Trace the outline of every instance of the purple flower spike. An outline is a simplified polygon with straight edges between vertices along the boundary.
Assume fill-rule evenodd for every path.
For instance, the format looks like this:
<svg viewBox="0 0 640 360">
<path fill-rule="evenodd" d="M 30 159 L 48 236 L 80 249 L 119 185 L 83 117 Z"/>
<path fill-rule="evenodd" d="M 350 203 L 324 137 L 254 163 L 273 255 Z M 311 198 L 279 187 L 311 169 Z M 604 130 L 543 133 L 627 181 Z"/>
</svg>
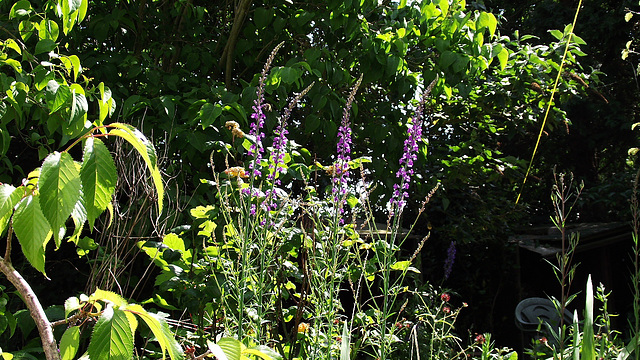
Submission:
<svg viewBox="0 0 640 360">
<path fill-rule="evenodd" d="M 349 120 L 350 112 L 357 90 L 361 83 L 363 76 L 361 75 L 356 82 L 351 91 L 348 98 L 343 111 L 343 117 L 338 132 L 337 152 L 338 156 L 337 161 L 334 165 L 334 173 L 332 193 L 334 202 L 338 203 L 340 198 L 345 196 L 347 190 L 346 186 L 349 178 L 349 162 L 351 159 L 350 155 L 351 151 L 352 133 Z M 340 205 L 340 210 L 342 210 L 343 200 Z"/>
<path fill-rule="evenodd" d="M 417 109 L 412 120 L 412 124 L 408 127 L 407 134 L 408 135 L 404 142 L 403 154 L 399 162 L 401 168 L 397 171 L 396 176 L 399 180 L 399 184 L 394 184 L 394 191 L 390 203 L 390 215 L 401 214 L 405 206 L 412 175 L 414 175 L 414 163 L 417 159 L 417 154 L 419 147 L 419 142 L 422 138 L 423 125 L 424 121 L 424 109 L 427 98 L 436 82 L 437 78 L 427 87 L 423 93 Z"/>
<path fill-rule="evenodd" d="M 273 150 L 271 155 L 270 168 L 270 173 L 267 177 L 269 180 L 274 181 L 279 185 L 279 180 L 276 178 L 278 173 L 286 173 L 286 167 L 284 163 L 285 152 L 285 148 L 287 141 L 287 136 L 288 132 L 286 129 L 287 121 L 289 118 L 293 109 L 303 96 L 305 96 L 314 84 L 316 82 L 313 82 L 299 94 L 295 98 L 291 100 L 281 119 L 275 132 L 276 136 L 273 143 Z"/>
<path fill-rule="evenodd" d="M 276 54 L 279 49 L 283 46 L 284 42 L 283 42 L 276 46 L 268 58 L 266 62 L 260 77 L 256 100 L 254 101 L 253 112 L 251 115 L 253 121 L 250 127 L 250 133 L 255 139 L 255 144 L 252 144 L 248 152 L 248 155 L 253 156 L 255 160 L 248 166 L 253 172 L 253 176 L 260 176 L 261 172 L 255 168 L 255 164 L 260 162 L 264 149 L 262 141 L 266 135 L 262 131 L 266 117 L 264 113 L 264 86 L 267 75 Z"/>
<path fill-rule="evenodd" d="M 456 251 L 456 243 L 455 241 L 451 241 L 450 245 L 447 251 L 447 257 L 444 264 L 444 276 L 445 280 L 448 279 L 452 271 L 453 266 L 455 261 Z"/>
</svg>

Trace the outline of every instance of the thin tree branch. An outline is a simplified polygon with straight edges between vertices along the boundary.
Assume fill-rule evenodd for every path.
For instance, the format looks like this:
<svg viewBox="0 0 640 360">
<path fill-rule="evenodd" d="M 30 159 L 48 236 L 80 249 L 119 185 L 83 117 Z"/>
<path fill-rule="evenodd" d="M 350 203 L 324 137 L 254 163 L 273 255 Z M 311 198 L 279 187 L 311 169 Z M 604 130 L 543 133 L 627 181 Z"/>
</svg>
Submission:
<svg viewBox="0 0 640 360">
<path fill-rule="evenodd" d="M 11 264 L 4 259 L 0 259 L 0 270 L 14 286 L 23 299 L 38 329 L 39 334 L 41 338 L 43 349 L 47 360 L 60 360 L 59 352 L 56 341 L 54 337 L 52 327 L 36 295 L 26 280 L 22 277 L 20 273 L 15 270 Z"/>
</svg>

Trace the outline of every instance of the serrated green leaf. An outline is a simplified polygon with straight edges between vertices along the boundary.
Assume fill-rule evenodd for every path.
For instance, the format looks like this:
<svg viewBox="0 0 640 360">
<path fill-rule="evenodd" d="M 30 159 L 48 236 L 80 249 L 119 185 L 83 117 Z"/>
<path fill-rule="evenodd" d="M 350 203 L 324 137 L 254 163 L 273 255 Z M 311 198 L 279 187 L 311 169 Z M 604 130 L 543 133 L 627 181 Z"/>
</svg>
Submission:
<svg viewBox="0 0 640 360">
<path fill-rule="evenodd" d="M 114 309 L 111 304 L 106 307 L 101 316 L 96 323 L 94 327 L 88 349 L 88 354 L 91 360 L 130 360 L 133 356 L 133 333 L 127 317 L 123 311 L 119 309 Z"/>
<path fill-rule="evenodd" d="M 184 360 L 184 354 L 182 349 L 174 337 L 165 320 L 154 314 L 149 313 L 140 305 L 135 304 L 127 306 L 126 310 L 138 316 L 145 322 L 156 338 L 162 350 L 162 360 L 166 358 L 167 352 L 172 360 Z"/>
<path fill-rule="evenodd" d="M 220 339 L 216 344 L 222 349 L 228 360 L 240 360 L 242 352 L 242 343 L 235 339 L 227 337 Z"/>
<path fill-rule="evenodd" d="M 108 149 L 100 139 L 90 137 L 86 140 L 84 150 L 82 165 L 80 172 L 80 177 L 82 182 L 87 218 L 91 231 L 97 217 L 105 210 L 112 199 L 117 181 L 117 170 L 112 157 Z"/>
<path fill-rule="evenodd" d="M 157 158 L 154 147 L 148 139 L 138 130 L 127 124 L 117 123 L 113 123 L 108 126 L 115 127 L 108 134 L 121 137 L 133 145 L 145 162 L 150 172 L 157 194 L 158 212 L 162 214 L 163 205 L 164 189 L 160 172 L 157 166 Z"/>
<path fill-rule="evenodd" d="M 74 223 L 74 231 L 72 235 L 69 240 L 75 243 L 78 245 L 79 240 L 84 224 L 87 220 L 87 211 L 85 206 L 85 202 L 84 197 L 82 189 L 80 192 L 80 196 L 73 209 L 71 213 L 71 216 Z"/>
<path fill-rule="evenodd" d="M 13 217 L 13 230 L 20 243 L 23 253 L 31 265 L 36 269 L 46 275 L 44 267 L 45 257 L 45 247 L 51 236 L 51 228 L 41 209 L 39 200 L 34 195 L 29 195 L 20 202 L 17 207 Z"/>
<path fill-rule="evenodd" d="M 65 330 L 60 342 L 60 360 L 72 360 L 74 359 L 79 347 L 80 334 L 80 330 L 79 326 L 72 326 Z"/>
<path fill-rule="evenodd" d="M 7 227 L 8 224 L 15 207 L 18 203 L 24 194 L 24 187 L 20 187 L 16 188 L 11 185 L 7 184 L 2 184 L 0 187 L 0 236 Z"/>
<path fill-rule="evenodd" d="M 224 351 L 219 345 L 212 342 L 208 340 L 207 342 L 209 351 L 210 351 L 213 356 L 218 360 L 228 360 L 228 359 Z"/>
<path fill-rule="evenodd" d="M 45 159 L 42 166 L 38 186 L 40 193 L 39 200 L 41 209 L 53 230 L 60 229 L 66 222 L 80 197 L 81 182 L 79 173 L 75 163 L 68 153 L 64 153 L 54 152 Z M 61 239 L 58 231 L 54 231 L 54 239 L 56 243 L 56 247 L 59 247 Z"/>
<path fill-rule="evenodd" d="M 126 300 L 121 296 L 115 293 L 110 291 L 106 291 L 98 289 L 89 297 L 90 301 L 99 301 L 111 303 L 118 308 L 122 307 L 126 307 L 128 305 Z"/>
</svg>

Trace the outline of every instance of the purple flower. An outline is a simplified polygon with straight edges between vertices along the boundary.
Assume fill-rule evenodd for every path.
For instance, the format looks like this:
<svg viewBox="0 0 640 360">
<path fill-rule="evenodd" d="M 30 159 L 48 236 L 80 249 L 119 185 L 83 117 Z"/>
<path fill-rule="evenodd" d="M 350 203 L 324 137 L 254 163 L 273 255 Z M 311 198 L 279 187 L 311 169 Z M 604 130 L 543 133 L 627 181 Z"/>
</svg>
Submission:
<svg viewBox="0 0 640 360">
<path fill-rule="evenodd" d="M 455 261 L 456 251 L 456 243 L 455 241 L 451 241 L 450 245 L 447 251 L 447 257 L 444 264 L 444 279 L 448 279 L 451 273 L 453 265 Z"/>
<path fill-rule="evenodd" d="M 262 131 L 266 117 L 264 113 L 264 86 L 268 71 L 278 50 L 281 48 L 284 43 L 283 42 L 276 46 L 268 58 L 266 62 L 260 77 L 256 100 L 254 101 L 253 112 L 251 115 L 253 121 L 250 127 L 250 133 L 255 139 L 255 143 L 252 144 L 248 152 L 248 156 L 254 156 L 254 161 L 248 166 L 253 172 L 253 176 L 260 176 L 261 172 L 254 166 L 261 161 L 264 149 L 262 141 L 266 135 Z"/>
<path fill-rule="evenodd" d="M 424 121 L 424 109 L 427 98 L 437 79 L 436 79 L 424 91 L 411 123 L 407 130 L 407 137 L 404 142 L 403 154 L 399 162 L 400 168 L 395 175 L 399 179 L 399 183 L 394 184 L 394 190 L 390 202 L 390 215 L 401 214 L 406 204 L 411 177 L 414 173 L 414 163 L 417 159 L 417 154 L 419 147 L 419 142 L 422 138 L 423 125 Z"/>
<path fill-rule="evenodd" d="M 350 112 L 357 90 L 361 83 L 362 79 L 362 74 L 356 82 L 351 91 L 348 98 L 343 111 L 343 115 L 340 126 L 338 130 L 337 157 L 337 161 L 334 165 L 334 173 L 332 193 L 334 203 L 340 202 L 340 208 L 341 212 L 343 211 L 342 207 L 344 200 L 341 203 L 338 198 L 345 196 L 347 190 L 346 186 L 349 178 L 349 162 L 351 159 L 350 155 L 351 151 L 352 133 L 349 120 Z"/>
<path fill-rule="evenodd" d="M 270 172 L 267 178 L 279 185 L 279 181 L 277 178 L 277 173 L 286 173 L 286 167 L 284 163 L 285 152 L 285 148 L 287 141 L 287 136 L 288 132 L 286 129 L 287 121 L 289 118 L 293 109 L 304 95 L 306 95 L 315 82 L 313 82 L 299 94 L 295 98 L 291 100 L 281 119 L 275 132 L 276 136 L 273 143 L 273 147 L 269 166 Z"/>
</svg>

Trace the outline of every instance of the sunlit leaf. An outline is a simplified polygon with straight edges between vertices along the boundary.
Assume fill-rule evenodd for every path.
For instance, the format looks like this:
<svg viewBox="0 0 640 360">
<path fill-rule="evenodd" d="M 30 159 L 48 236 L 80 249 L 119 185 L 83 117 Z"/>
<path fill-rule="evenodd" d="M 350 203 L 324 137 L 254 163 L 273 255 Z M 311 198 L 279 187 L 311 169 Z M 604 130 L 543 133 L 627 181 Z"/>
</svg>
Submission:
<svg viewBox="0 0 640 360">
<path fill-rule="evenodd" d="M 80 330 L 79 326 L 72 326 L 65 330 L 60 342 L 60 360 L 72 360 L 74 359 L 79 347 L 80 334 Z"/>
<path fill-rule="evenodd" d="M 20 243 L 23 253 L 31 265 L 36 269 L 46 275 L 44 267 L 45 259 L 45 248 L 47 243 L 51 236 L 51 228 L 41 209 L 39 200 L 34 195 L 29 195 L 19 203 L 13 217 L 13 229 Z"/>
<path fill-rule="evenodd" d="M 94 327 L 88 349 L 88 354 L 91 360 L 130 360 L 133 356 L 133 333 L 127 317 L 122 310 L 116 309 L 110 304 L 104 310 Z"/>
<path fill-rule="evenodd" d="M 2 234 L 6 228 L 13 212 L 15 207 L 21 199 L 24 194 L 24 187 L 20 187 L 16 188 L 11 185 L 7 184 L 2 184 L 0 187 L 0 234 Z"/>
<path fill-rule="evenodd" d="M 163 209 L 164 186 L 163 186 L 161 174 L 157 166 L 157 158 L 154 147 L 148 139 L 138 130 L 127 124 L 117 123 L 113 123 L 108 126 L 116 127 L 109 132 L 110 135 L 118 136 L 129 142 L 138 152 L 143 159 L 149 170 L 156 189 L 157 195 L 158 212 L 161 213 Z"/>
<path fill-rule="evenodd" d="M 81 186 L 80 175 L 74 161 L 68 153 L 64 153 L 54 152 L 45 159 L 42 166 L 40 177 L 38 183 L 40 194 L 39 198 L 40 206 L 52 229 L 58 229 L 64 226 L 79 198 Z M 58 232 L 54 230 L 54 238 L 56 243 L 56 247 L 60 247 L 60 236 Z"/>
<path fill-rule="evenodd" d="M 91 230 L 96 219 L 106 208 L 111 201 L 117 181 L 117 171 L 112 157 L 108 149 L 100 139 L 90 137 L 86 139 L 80 176 L 82 182 L 87 218 Z"/>
<path fill-rule="evenodd" d="M 175 339 L 165 320 L 154 314 L 148 312 L 139 305 L 130 305 L 125 309 L 128 311 L 135 314 L 143 320 L 155 336 L 162 350 L 162 359 L 165 360 L 167 352 L 172 360 L 180 360 L 184 359 L 184 354 L 181 347 Z"/>
</svg>

